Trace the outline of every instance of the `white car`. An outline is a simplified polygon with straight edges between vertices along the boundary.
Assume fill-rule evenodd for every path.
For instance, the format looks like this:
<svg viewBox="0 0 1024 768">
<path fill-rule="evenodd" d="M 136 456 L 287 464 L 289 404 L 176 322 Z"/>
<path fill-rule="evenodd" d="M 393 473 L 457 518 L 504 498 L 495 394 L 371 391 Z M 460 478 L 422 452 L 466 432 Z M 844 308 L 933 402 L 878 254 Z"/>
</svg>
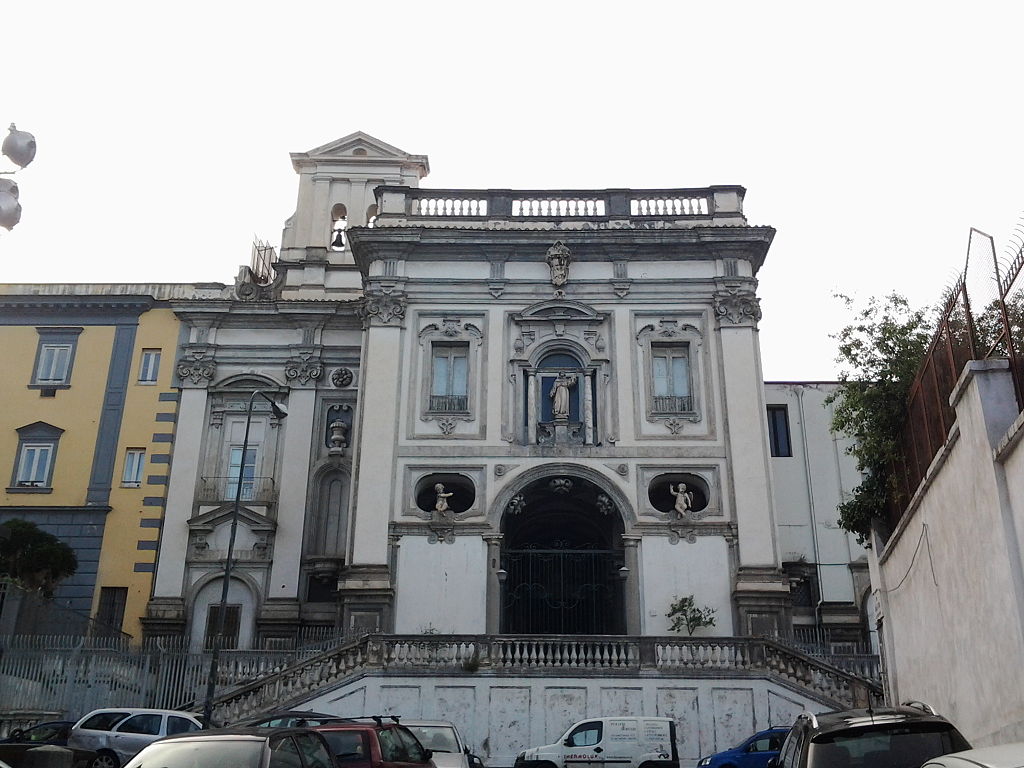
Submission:
<svg viewBox="0 0 1024 768">
<path fill-rule="evenodd" d="M 409 729 L 425 748 L 431 750 L 432 754 L 431 760 L 437 768 L 472 768 L 469 751 L 455 725 L 447 721 L 407 720 L 403 718 L 401 724 Z"/>
<path fill-rule="evenodd" d="M 131 708 L 105 708 L 92 711 L 79 720 L 71 729 L 67 745 L 70 749 L 95 753 L 88 761 L 88 768 L 118 768 L 126 763 L 147 745 L 167 735 L 187 733 L 203 729 L 201 722 L 194 713 L 171 710 Z"/>
<path fill-rule="evenodd" d="M 921 768 L 1024 768 L 1024 742 L 1017 742 L 1008 744 L 968 750 L 933 758 L 923 764 Z"/>
</svg>

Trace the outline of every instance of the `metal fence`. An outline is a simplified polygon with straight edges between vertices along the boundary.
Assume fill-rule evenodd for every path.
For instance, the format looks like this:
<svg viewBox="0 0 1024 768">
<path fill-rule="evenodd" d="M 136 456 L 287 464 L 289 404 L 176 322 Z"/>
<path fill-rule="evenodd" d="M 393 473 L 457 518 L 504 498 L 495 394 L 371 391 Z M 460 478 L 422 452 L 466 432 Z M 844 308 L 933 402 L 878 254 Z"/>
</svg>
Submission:
<svg viewBox="0 0 1024 768">
<path fill-rule="evenodd" d="M 49 717 L 75 718 L 98 707 L 121 706 L 194 709 L 204 696 L 210 667 L 210 653 L 191 651 L 185 638 L 154 638 L 142 647 L 130 646 L 126 638 L 50 635 L 16 635 L 0 637 L 0 734 L 11 727 L 25 727 L 23 712 L 49 713 Z M 308 627 L 286 649 L 222 650 L 218 667 L 218 689 L 222 692 L 246 685 L 297 662 L 343 644 L 368 630 L 346 632 L 328 627 Z"/>
<path fill-rule="evenodd" d="M 1002 258 L 997 256 L 991 236 L 972 228 L 964 270 L 947 294 L 934 335 L 909 392 L 902 442 L 902 458 L 892 466 L 897 488 L 888 515 L 890 524 L 895 527 L 924 478 L 930 465 L 945 443 L 956 417 L 949 399 L 968 361 L 992 358 L 1008 359 L 1019 410 L 1024 410 L 1024 282 L 1024 230 L 1018 231 Z"/>
</svg>

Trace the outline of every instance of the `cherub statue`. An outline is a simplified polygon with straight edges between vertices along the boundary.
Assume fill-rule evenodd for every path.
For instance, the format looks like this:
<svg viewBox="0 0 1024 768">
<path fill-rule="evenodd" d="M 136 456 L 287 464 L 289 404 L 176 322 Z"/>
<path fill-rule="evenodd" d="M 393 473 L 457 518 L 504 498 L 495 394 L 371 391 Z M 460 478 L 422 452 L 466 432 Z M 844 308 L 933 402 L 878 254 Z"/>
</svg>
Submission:
<svg viewBox="0 0 1024 768">
<path fill-rule="evenodd" d="M 687 518 L 692 510 L 693 502 L 693 493 L 687 489 L 687 485 L 681 482 L 675 488 L 670 482 L 669 487 L 670 493 L 675 497 L 674 510 L 675 515 L 680 519 Z"/>
<path fill-rule="evenodd" d="M 445 493 L 445 486 L 439 483 L 434 486 L 434 490 L 436 494 L 435 509 L 436 517 L 443 518 L 447 517 L 450 510 L 447 499 L 454 495 L 452 492 Z"/>
</svg>

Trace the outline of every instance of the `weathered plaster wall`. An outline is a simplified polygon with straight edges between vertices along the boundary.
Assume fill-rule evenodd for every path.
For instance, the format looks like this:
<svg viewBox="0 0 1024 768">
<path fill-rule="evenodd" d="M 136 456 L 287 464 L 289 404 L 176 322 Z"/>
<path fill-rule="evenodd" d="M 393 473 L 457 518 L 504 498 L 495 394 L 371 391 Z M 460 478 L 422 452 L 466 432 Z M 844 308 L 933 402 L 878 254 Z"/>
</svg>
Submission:
<svg viewBox="0 0 1024 768">
<path fill-rule="evenodd" d="M 650 635 L 669 635 L 669 621 L 665 614 L 674 598 L 693 594 L 697 606 L 716 608 L 715 627 L 697 630 L 696 635 L 710 635 L 729 636 L 734 634 L 729 568 L 724 566 L 731 560 L 728 546 L 722 537 L 698 537 L 692 544 L 684 540 L 672 545 L 666 537 L 647 536 L 641 543 L 641 560 L 643 633 Z"/>
<path fill-rule="evenodd" d="M 446 634 L 481 633 L 485 631 L 486 585 L 486 544 L 477 536 L 458 536 L 452 544 L 441 542 L 430 544 L 424 536 L 404 536 L 400 541 L 396 579 L 396 633 L 416 633 L 434 631 Z"/>
<path fill-rule="evenodd" d="M 873 588 L 878 589 L 884 617 L 884 640 L 892 698 L 925 700 L 954 722 L 971 742 L 979 746 L 1024 738 L 1024 705 L 1019 694 L 1024 684 L 1024 651 L 1019 550 L 1008 537 L 1006 521 L 1019 517 L 1010 504 L 1013 497 L 1020 498 L 1024 475 L 1019 472 L 1020 459 L 1016 457 L 1006 464 L 1005 480 L 1012 493 L 1001 492 L 1003 467 L 993 460 L 993 448 L 1012 420 L 1016 408 L 1006 409 L 1014 394 L 1007 373 L 989 363 L 971 363 L 955 394 L 957 419 L 945 450 L 933 463 L 925 491 L 881 552 Z"/>
<path fill-rule="evenodd" d="M 443 719 L 455 723 L 471 749 L 491 768 L 511 767 L 518 752 L 526 748 L 555 742 L 572 723 L 585 718 L 612 715 L 673 717 L 676 721 L 681 766 L 695 766 L 700 757 L 731 747 L 758 729 L 793 721 L 802 710 L 827 711 L 826 707 L 767 680 L 665 679 L 524 678 L 512 677 L 388 677 L 365 677 L 305 702 L 301 707 L 339 715 L 394 714 L 406 718 Z"/>
</svg>

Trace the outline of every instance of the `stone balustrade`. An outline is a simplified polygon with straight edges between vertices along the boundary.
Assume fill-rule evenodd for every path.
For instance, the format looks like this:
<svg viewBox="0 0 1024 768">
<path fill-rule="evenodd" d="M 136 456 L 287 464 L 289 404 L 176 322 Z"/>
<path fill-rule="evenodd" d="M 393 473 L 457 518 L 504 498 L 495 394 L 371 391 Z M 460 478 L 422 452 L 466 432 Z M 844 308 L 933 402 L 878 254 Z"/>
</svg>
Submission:
<svg viewBox="0 0 1024 768">
<path fill-rule="evenodd" d="M 335 685 L 356 674 L 374 672 L 381 674 L 490 674 L 531 676 L 660 675 L 673 678 L 767 677 L 791 685 L 841 709 L 882 702 L 881 687 L 769 638 L 733 637 L 708 638 L 596 636 L 372 635 L 298 662 L 217 698 L 214 717 L 220 723 L 234 723 L 273 708 L 286 708 L 311 698 L 318 690 Z"/>
<path fill-rule="evenodd" d="M 427 189 L 387 185 L 376 188 L 378 213 L 373 226 L 384 226 L 414 222 L 418 225 L 451 226 L 454 220 L 478 221 L 499 218 L 514 226 L 515 222 L 631 220 L 635 222 L 706 222 L 716 224 L 743 224 L 744 188 L 736 186 L 719 186 L 696 189 L 631 190 L 627 189 L 592 190 L 483 190 Z"/>
</svg>

